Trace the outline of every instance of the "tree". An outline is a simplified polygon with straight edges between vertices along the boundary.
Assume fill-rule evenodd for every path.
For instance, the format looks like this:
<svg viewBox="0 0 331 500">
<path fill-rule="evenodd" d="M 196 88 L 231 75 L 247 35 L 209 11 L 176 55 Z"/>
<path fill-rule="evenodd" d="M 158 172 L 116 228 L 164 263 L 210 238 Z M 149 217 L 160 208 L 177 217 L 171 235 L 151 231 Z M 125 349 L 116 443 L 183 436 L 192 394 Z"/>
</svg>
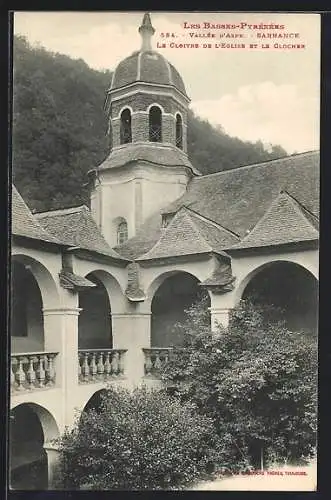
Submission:
<svg viewBox="0 0 331 500">
<path fill-rule="evenodd" d="M 216 460 L 217 436 L 211 419 L 198 413 L 192 403 L 183 403 L 159 390 L 136 389 L 132 392 L 119 388 L 106 390 L 99 408 L 84 411 L 72 431 L 66 431 L 60 441 L 60 487 L 67 489 L 83 489 L 106 490 L 112 489 L 131 490 L 144 490 L 177 489 L 197 479 L 207 472 Z"/>
<path fill-rule="evenodd" d="M 210 329 L 206 324 L 206 310 L 201 303 L 187 311 L 187 322 L 176 326 L 187 334 L 186 351 L 178 350 L 165 368 L 163 376 L 169 391 L 181 400 L 194 402 L 201 413 L 212 418 L 223 443 L 223 466 L 232 471 L 242 467 L 245 463 L 256 467 L 261 465 L 261 457 L 267 463 L 286 460 L 293 461 L 313 455 L 316 443 L 317 371 L 317 350 L 316 339 L 299 332 L 289 332 L 279 318 L 280 312 L 270 306 L 267 311 L 248 302 L 243 302 L 233 311 L 227 330 L 219 326 L 217 336 L 211 334 Z"/>
</svg>

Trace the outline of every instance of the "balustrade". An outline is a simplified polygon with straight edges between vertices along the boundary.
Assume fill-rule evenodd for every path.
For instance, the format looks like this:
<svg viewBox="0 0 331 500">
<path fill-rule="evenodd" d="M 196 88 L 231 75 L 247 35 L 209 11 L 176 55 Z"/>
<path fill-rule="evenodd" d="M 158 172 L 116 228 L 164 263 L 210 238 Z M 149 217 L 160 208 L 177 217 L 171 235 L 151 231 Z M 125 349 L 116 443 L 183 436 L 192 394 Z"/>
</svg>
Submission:
<svg viewBox="0 0 331 500">
<path fill-rule="evenodd" d="M 11 391 L 22 391 L 35 390 L 39 388 L 46 388 L 54 386 L 56 377 L 54 360 L 58 353 L 54 352 L 34 352 L 30 353 L 11 354 Z"/>
<path fill-rule="evenodd" d="M 173 348 L 169 347 L 165 348 L 142 348 L 145 356 L 145 363 L 144 368 L 145 372 L 145 376 L 151 377 L 155 377 L 159 378 L 162 370 L 165 365 L 168 361 L 173 352 Z"/>
<path fill-rule="evenodd" d="M 78 351 L 78 375 L 80 383 L 94 383 L 99 381 L 103 381 L 124 376 L 124 356 L 127 349 L 85 349 Z"/>
</svg>

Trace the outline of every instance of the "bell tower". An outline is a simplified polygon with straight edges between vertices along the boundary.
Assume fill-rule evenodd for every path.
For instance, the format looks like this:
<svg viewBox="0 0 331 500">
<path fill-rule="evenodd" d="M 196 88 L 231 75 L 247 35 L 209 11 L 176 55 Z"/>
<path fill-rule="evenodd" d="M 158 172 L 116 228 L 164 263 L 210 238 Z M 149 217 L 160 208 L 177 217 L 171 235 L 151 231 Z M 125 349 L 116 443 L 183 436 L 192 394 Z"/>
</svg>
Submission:
<svg viewBox="0 0 331 500">
<path fill-rule="evenodd" d="M 177 70 L 163 56 L 152 49 L 152 38 L 155 32 L 149 13 L 145 13 L 141 24 L 138 30 L 141 36 L 141 48 L 119 63 L 112 76 L 112 80 L 106 96 L 105 109 L 108 119 L 108 133 L 110 137 L 111 149 L 109 156 L 94 172 L 94 181 L 91 196 L 91 205 L 92 213 L 108 243 L 113 247 L 134 236 L 148 217 L 160 210 L 183 194 L 190 179 L 195 175 L 200 175 L 191 164 L 187 156 L 187 114 L 189 101 L 183 81 Z"/>
</svg>

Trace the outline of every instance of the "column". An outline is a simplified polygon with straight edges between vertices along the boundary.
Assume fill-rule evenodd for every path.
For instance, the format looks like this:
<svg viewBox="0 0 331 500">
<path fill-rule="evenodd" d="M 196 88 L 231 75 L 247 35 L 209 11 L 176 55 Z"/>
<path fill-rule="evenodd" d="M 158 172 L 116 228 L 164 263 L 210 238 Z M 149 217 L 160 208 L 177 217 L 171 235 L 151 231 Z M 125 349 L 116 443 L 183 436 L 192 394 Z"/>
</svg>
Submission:
<svg viewBox="0 0 331 500">
<path fill-rule="evenodd" d="M 211 315 L 211 326 L 212 330 L 216 335 L 220 333 L 218 327 L 219 324 L 224 328 L 228 328 L 230 313 L 234 306 L 234 292 L 220 293 L 210 292 L 211 302 L 211 307 L 209 308 Z"/>
<path fill-rule="evenodd" d="M 58 482 L 60 478 L 59 477 L 58 473 L 60 454 L 58 448 L 50 443 L 44 443 L 44 449 L 47 455 L 48 475 L 48 490 L 57 489 L 61 488 Z"/>
<path fill-rule="evenodd" d="M 144 373 L 144 354 L 142 349 L 150 347 L 150 331 L 151 313 L 147 312 L 135 312 L 131 313 L 112 313 L 112 320 L 113 347 L 127 349 L 125 357 L 125 375 L 133 386 L 140 384 Z"/>
<path fill-rule="evenodd" d="M 78 382 L 78 318 L 81 309 L 77 307 L 78 299 L 78 294 L 74 295 L 66 290 L 62 291 L 66 297 L 66 305 L 61 307 L 53 308 L 46 308 L 43 310 L 44 318 L 45 350 L 59 353 L 55 361 L 56 377 L 56 386 L 62 388 L 61 395 L 62 399 L 61 403 L 62 409 L 62 424 L 71 426 L 74 420 L 75 396 L 77 392 Z"/>
</svg>

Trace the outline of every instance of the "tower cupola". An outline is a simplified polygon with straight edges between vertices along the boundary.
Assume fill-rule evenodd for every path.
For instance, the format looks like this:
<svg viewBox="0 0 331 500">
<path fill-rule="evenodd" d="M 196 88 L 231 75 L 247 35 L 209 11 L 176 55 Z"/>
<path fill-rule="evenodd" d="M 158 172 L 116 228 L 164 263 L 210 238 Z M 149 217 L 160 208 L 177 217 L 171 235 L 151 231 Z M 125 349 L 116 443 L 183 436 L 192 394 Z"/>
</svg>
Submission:
<svg viewBox="0 0 331 500">
<path fill-rule="evenodd" d="M 108 119 L 108 130 L 111 146 L 110 154 L 97 169 L 100 184 L 93 189 L 91 200 L 91 206 L 96 219 L 110 244 L 114 244 L 116 239 L 114 230 L 110 222 L 104 223 L 103 219 L 111 217 L 116 221 L 123 220 L 127 223 L 127 233 L 129 238 L 134 235 L 146 218 L 183 194 L 191 177 L 200 174 L 191 164 L 187 155 L 187 118 L 189 101 L 184 83 L 178 71 L 165 57 L 152 49 L 152 38 L 155 32 L 149 13 L 145 13 L 138 29 L 142 40 L 140 50 L 134 52 L 119 63 L 113 72 L 111 84 L 107 91 L 105 109 Z M 122 209 L 119 203 L 126 204 Z"/>
</svg>

